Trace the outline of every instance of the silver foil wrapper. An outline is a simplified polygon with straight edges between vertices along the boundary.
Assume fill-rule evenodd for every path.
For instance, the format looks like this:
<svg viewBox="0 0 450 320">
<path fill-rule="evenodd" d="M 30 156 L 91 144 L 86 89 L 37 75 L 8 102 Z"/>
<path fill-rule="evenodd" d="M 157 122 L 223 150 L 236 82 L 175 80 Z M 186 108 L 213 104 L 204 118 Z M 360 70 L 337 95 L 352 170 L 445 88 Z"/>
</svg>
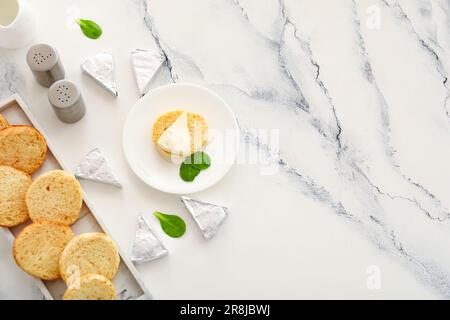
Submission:
<svg viewBox="0 0 450 320">
<path fill-rule="evenodd" d="M 138 223 L 135 240 L 133 247 L 131 260 L 136 263 L 143 263 L 155 260 L 164 256 L 168 254 L 168 251 L 162 243 L 154 234 L 147 221 L 142 214 L 138 218 Z"/>
<path fill-rule="evenodd" d="M 116 295 L 117 300 L 130 300 L 130 297 L 129 297 L 127 289 L 125 289 L 123 290 Z"/>
<path fill-rule="evenodd" d="M 96 55 L 95 57 L 87 59 L 86 61 L 81 64 L 81 70 L 106 89 L 115 96 L 118 96 L 118 92 L 116 83 L 115 72 L 115 67 L 113 58 L 112 54 L 107 52 L 103 52 Z"/>
<path fill-rule="evenodd" d="M 115 176 L 102 153 L 99 148 L 95 148 L 88 153 L 76 168 L 75 172 L 75 176 L 80 179 L 84 179 L 89 180 L 121 187 L 120 183 Z"/>
<path fill-rule="evenodd" d="M 184 204 L 193 217 L 195 221 L 199 227 L 205 239 L 210 239 L 218 232 L 219 228 L 227 217 L 229 213 L 228 209 L 226 207 L 220 206 L 205 202 L 198 201 L 182 195 L 181 199 Z"/>
<path fill-rule="evenodd" d="M 140 49 L 137 49 L 131 53 L 132 64 L 138 88 L 140 94 L 143 95 L 148 92 L 151 81 L 162 65 L 165 60 L 164 57 L 159 54 L 155 54 L 149 51 Z"/>
</svg>

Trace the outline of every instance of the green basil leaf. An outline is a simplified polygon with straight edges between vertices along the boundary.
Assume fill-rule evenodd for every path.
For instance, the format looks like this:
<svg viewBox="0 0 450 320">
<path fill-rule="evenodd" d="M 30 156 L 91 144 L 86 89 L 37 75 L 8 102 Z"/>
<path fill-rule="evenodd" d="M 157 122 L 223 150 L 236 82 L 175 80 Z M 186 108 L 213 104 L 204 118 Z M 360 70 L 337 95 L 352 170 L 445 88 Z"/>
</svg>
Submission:
<svg viewBox="0 0 450 320">
<path fill-rule="evenodd" d="M 204 170 L 209 168 L 211 164 L 211 159 L 207 153 L 199 151 L 186 158 L 184 162 L 187 164 L 190 164 L 195 167 L 201 170 Z"/>
<path fill-rule="evenodd" d="M 180 237 L 185 233 L 186 229 L 186 225 L 184 221 L 181 217 L 174 215 L 169 215 L 156 211 L 155 210 L 154 214 L 159 221 L 161 225 L 163 231 L 169 236 L 174 238 L 178 238 Z"/>
<path fill-rule="evenodd" d="M 199 173 L 200 173 L 201 169 L 197 168 L 192 165 L 184 163 L 182 163 L 180 167 L 180 175 L 183 180 L 187 182 L 192 182 Z"/>
<path fill-rule="evenodd" d="M 98 24 L 93 21 L 84 19 L 77 19 L 76 21 L 79 25 L 82 31 L 85 36 L 91 39 L 98 39 L 102 34 L 102 29 Z"/>
</svg>

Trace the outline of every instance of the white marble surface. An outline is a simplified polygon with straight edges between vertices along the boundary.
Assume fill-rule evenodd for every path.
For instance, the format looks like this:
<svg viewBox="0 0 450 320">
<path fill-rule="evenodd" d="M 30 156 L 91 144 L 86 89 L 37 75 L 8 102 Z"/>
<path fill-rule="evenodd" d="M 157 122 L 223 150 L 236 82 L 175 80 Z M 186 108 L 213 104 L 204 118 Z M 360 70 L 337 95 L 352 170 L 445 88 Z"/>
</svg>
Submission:
<svg viewBox="0 0 450 320">
<path fill-rule="evenodd" d="M 38 41 L 51 43 L 58 48 L 70 79 L 80 84 L 88 107 L 87 117 L 73 126 L 58 122 L 47 102 L 46 91 L 35 82 L 25 63 L 25 49 L 0 51 L 0 98 L 17 91 L 23 95 L 65 161 L 74 168 L 85 153 L 97 146 L 103 150 L 124 186 L 122 190 L 89 182 L 82 183 L 121 247 L 130 255 L 138 214 L 157 210 L 176 213 L 187 219 L 188 233 L 181 239 L 168 239 L 150 217 L 152 225 L 171 253 L 166 257 L 138 268 L 157 299 L 177 298 L 450 298 L 450 172 L 447 168 L 450 161 L 450 107 L 447 77 L 450 67 L 450 5 L 447 0 L 160 0 L 78 0 L 66 1 L 30 0 L 38 21 Z M 121 147 L 122 125 L 128 111 L 139 97 L 130 63 L 130 52 L 138 47 L 165 54 L 168 63 L 153 85 L 185 81 L 205 85 L 224 97 L 235 111 L 242 130 L 242 152 L 258 149 L 263 157 L 268 154 L 279 167 L 273 175 L 264 170 L 264 164 L 239 164 L 216 186 L 194 196 L 199 199 L 228 206 L 232 212 L 215 239 L 205 241 L 177 197 L 152 190 L 137 179 L 127 165 Z M 119 94 L 117 100 L 80 73 L 79 64 L 87 58 L 105 50 L 112 52 L 116 59 Z M 27 279 L 19 272 L 0 272 L 0 297 L 31 298 L 33 292 Z M 104 29 L 104 35 L 97 41 L 86 39 L 69 22 L 78 15 L 96 20 Z M 279 147 L 259 134 L 253 129 L 279 129 Z M 10 254 L 2 245 L 0 267 L 13 269 Z M 375 274 L 380 276 L 380 286 L 369 285 Z"/>
</svg>

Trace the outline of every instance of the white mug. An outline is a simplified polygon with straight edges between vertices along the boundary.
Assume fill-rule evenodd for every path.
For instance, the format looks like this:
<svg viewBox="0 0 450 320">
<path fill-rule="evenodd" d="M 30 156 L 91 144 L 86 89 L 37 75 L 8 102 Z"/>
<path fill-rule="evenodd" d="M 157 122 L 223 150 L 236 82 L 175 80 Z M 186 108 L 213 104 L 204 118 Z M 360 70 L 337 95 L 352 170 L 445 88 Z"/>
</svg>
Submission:
<svg viewBox="0 0 450 320">
<path fill-rule="evenodd" d="M 0 0 L 0 47 L 11 49 L 23 47 L 24 46 L 31 42 L 35 35 L 35 20 L 31 12 L 26 3 L 22 0 Z"/>
</svg>

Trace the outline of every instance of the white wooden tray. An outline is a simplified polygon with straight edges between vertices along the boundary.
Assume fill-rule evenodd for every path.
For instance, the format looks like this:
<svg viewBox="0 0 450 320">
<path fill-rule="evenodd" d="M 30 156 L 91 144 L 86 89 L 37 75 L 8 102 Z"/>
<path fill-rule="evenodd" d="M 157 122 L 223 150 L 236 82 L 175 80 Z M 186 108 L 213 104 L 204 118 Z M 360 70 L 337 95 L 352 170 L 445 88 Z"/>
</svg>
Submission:
<svg viewBox="0 0 450 320">
<path fill-rule="evenodd" d="M 47 142 L 48 148 L 47 158 L 43 165 L 38 171 L 33 174 L 33 179 L 48 171 L 56 169 L 63 169 L 70 172 L 58 156 L 53 147 L 51 141 L 44 131 L 35 120 L 30 110 L 19 95 L 15 94 L 0 103 L 0 113 L 7 119 L 10 124 L 19 124 L 32 125 L 43 134 Z M 117 294 L 117 299 L 125 300 L 134 299 L 151 299 L 151 296 L 134 265 L 127 259 L 119 248 L 119 252 L 121 261 L 118 272 L 113 281 Z M 79 234 L 89 232 L 104 232 L 114 238 L 105 227 L 98 214 L 96 214 L 93 207 L 90 203 L 86 194 L 84 194 L 84 202 L 81 212 L 80 219 L 71 226 L 74 233 Z M 35 278 L 37 286 L 40 288 L 45 299 L 54 300 L 61 299 L 67 287 L 62 280 L 50 281 L 45 281 Z M 0 230 L 12 244 L 16 235 L 30 222 L 25 223 L 10 229 L 0 227 Z"/>
</svg>

